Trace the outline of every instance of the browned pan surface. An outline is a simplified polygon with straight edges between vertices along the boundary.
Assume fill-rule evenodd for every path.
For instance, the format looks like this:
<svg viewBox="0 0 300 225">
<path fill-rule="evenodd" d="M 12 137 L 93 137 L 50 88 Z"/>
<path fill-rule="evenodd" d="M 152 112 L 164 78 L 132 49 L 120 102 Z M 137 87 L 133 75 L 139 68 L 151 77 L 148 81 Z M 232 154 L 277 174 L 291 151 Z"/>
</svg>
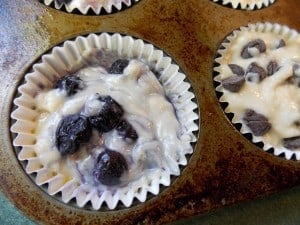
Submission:
<svg viewBox="0 0 300 225">
<path fill-rule="evenodd" d="M 161 224 L 210 211 L 214 209 L 278 192 L 300 184 L 300 163 L 293 161 L 289 161 L 264 152 L 241 135 L 230 123 L 219 104 L 214 89 L 212 74 L 212 67 L 216 50 L 224 37 L 238 27 L 257 22 L 268 22 L 285 24 L 294 29 L 300 30 L 299 0 L 279 0 L 268 8 L 254 11 L 235 10 L 215 3 L 209 0 L 143 0 L 126 10 L 111 15 L 99 16 L 85 16 L 70 14 L 47 7 L 35 0 L 0 0 L 0 53 L 0 105 L 1 120 L 0 133 L 0 189 L 13 203 L 32 219 L 45 224 L 150 224 Z M 123 210 L 107 212 L 98 212 L 79 209 L 63 204 L 44 193 L 24 172 L 17 159 L 11 144 L 9 114 L 12 100 L 16 87 L 32 63 L 44 52 L 67 39 L 92 32 L 116 32 L 141 38 L 164 50 L 179 64 L 190 80 L 199 103 L 201 117 L 199 139 L 188 165 L 170 187 L 166 188 L 157 196 L 142 204 Z"/>
</svg>

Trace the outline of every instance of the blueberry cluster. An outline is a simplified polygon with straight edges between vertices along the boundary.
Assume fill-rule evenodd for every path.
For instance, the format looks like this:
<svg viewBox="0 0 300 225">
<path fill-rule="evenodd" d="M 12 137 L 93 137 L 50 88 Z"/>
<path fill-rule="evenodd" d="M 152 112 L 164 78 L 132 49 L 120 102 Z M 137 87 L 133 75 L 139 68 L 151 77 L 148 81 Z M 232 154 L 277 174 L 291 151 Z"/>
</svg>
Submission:
<svg viewBox="0 0 300 225">
<path fill-rule="evenodd" d="M 119 136 L 126 140 L 134 141 L 138 139 L 138 134 L 130 123 L 125 119 L 123 117 L 124 112 L 121 106 L 110 96 L 102 96 L 97 93 L 92 101 L 97 101 L 97 109 L 92 108 L 87 101 L 85 107 L 85 108 L 90 107 L 89 109 L 85 109 L 86 111 L 90 110 L 91 114 L 81 113 L 69 115 L 63 118 L 58 125 L 56 132 L 56 146 L 62 156 L 72 154 L 78 151 L 81 144 L 87 143 L 92 135 L 92 130 L 95 129 L 100 133 L 108 132 L 114 129 L 116 130 Z M 105 185 L 115 185 L 119 183 L 122 175 L 128 168 L 126 160 L 122 154 L 116 151 L 106 148 L 97 158 L 93 173 L 95 179 Z M 76 94 L 83 86 L 82 80 L 75 76 L 65 76 L 56 83 L 55 87 L 66 91 L 67 95 L 70 96 Z M 118 73 L 128 65 L 128 62 L 124 61 L 120 61 L 120 65 L 112 65 L 112 71 Z"/>
</svg>

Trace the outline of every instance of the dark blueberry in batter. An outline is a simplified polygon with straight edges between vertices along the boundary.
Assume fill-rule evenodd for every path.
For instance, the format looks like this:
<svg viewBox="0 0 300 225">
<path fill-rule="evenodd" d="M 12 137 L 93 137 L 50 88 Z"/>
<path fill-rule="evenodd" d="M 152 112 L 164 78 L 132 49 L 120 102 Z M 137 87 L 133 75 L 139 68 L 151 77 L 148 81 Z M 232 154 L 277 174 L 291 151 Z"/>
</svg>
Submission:
<svg viewBox="0 0 300 225">
<path fill-rule="evenodd" d="M 117 130 L 119 135 L 125 139 L 129 138 L 130 139 L 134 140 L 138 139 L 138 135 L 135 130 L 130 123 L 126 120 L 123 120 L 117 125 L 116 130 Z"/>
<path fill-rule="evenodd" d="M 76 94 L 78 90 L 81 90 L 83 86 L 83 82 L 79 77 L 72 75 L 67 75 L 69 76 L 65 76 L 58 80 L 54 88 L 58 88 L 62 90 L 65 90 L 68 96 L 70 96 Z"/>
<path fill-rule="evenodd" d="M 111 130 L 116 127 L 121 120 L 121 118 L 124 112 L 121 106 L 113 99 L 109 96 L 101 96 L 100 95 L 99 100 L 103 103 L 102 108 L 99 114 L 95 116 L 91 116 L 88 118 L 91 125 L 95 128 L 100 132 L 107 132 Z"/>
<path fill-rule="evenodd" d="M 129 64 L 129 60 L 125 59 L 119 59 L 115 61 L 108 70 L 109 73 L 114 74 L 122 74 L 124 70 L 128 65 Z"/>
<path fill-rule="evenodd" d="M 95 178 L 95 180 L 100 182 L 105 185 L 111 186 L 116 185 L 120 183 L 120 179 L 124 172 L 128 170 L 128 166 L 126 160 L 122 154 L 116 151 L 111 150 L 109 149 L 105 149 L 105 151 L 101 152 L 98 157 L 94 168 L 93 174 Z"/>
<path fill-rule="evenodd" d="M 86 117 L 83 116 L 78 114 L 75 114 L 67 116 L 66 117 L 62 119 L 58 125 L 56 132 L 56 146 L 61 154 L 62 155 L 72 154 L 76 152 L 78 149 L 80 144 L 86 142 L 88 142 L 90 137 L 91 137 L 92 131 L 91 127 Z"/>
</svg>

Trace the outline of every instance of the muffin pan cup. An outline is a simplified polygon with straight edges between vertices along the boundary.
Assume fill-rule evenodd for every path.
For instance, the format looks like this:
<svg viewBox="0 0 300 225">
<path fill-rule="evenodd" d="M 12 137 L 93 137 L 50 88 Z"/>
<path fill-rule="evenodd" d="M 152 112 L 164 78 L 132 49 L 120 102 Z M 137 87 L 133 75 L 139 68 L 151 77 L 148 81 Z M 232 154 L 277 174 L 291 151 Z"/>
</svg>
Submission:
<svg viewBox="0 0 300 225">
<path fill-rule="evenodd" d="M 37 185 L 48 185 L 47 191 L 51 196 L 61 192 L 61 200 L 66 203 L 75 198 L 78 207 L 84 207 L 87 203 L 91 204 L 93 209 L 99 210 L 105 202 L 109 209 L 115 209 L 120 201 L 126 207 L 131 206 L 135 198 L 142 202 L 146 201 L 148 192 L 155 195 L 159 193 L 160 185 L 170 186 L 171 175 L 179 176 L 180 170 L 179 166 L 187 165 L 186 154 L 191 154 L 193 150 L 191 143 L 196 142 L 194 133 L 199 129 L 195 121 L 199 119 L 195 112 L 197 106 L 192 100 L 195 96 L 189 90 L 191 86 L 185 81 L 186 77 L 183 73 L 179 72 L 179 67 L 172 63 L 172 59 L 166 56 L 161 50 L 157 50 L 153 45 L 144 43 L 142 40 L 118 34 L 111 34 L 103 33 L 99 35 L 91 34 L 86 37 L 80 36 L 73 41 L 66 41 L 61 47 L 54 47 L 50 54 L 43 55 L 41 62 L 33 65 L 33 71 L 25 76 L 25 83 L 18 88 L 19 96 L 14 101 L 16 108 L 11 115 L 14 122 L 10 130 L 17 135 L 12 144 L 20 149 L 18 156 L 19 160 L 26 161 L 25 171 L 29 174 L 36 173 L 35 181 Z M 91 59 L 91 55 L 100 50 L 113 52 L 120 58 L 143 60 L 149 67 L 160 74 L 158 78 L 164 89 L 166 97 L 170 100 L 174 108 L 180 126 L 178 138 L 182 144 L 182 148 L 174 149 L 172 153 L 168 153 L 162 148 L 163 154 L 167 164 L 174 165 L 170 168 L 161 168 L 149 169 L 141 176 L 124 185 L 114 188 L 92 186 L 82 181 L 73 173 L 76 169 L 77 156 L 71 156 L 66 158 L 56 156 L 60 153 L 55 147 L 54 136 L 55 132 L 52 123 L 57 125 L 56 111 L 52 112 L 53 116 L 46 119 L 44 112 L 37 107 L 37 94 L 43 91 L 52 89 L 57 79 L 69 74 L 73 74 L 81 68 L 87 67 L 86 62 Z M 47 122 L 50 118 L 54 120 L 46 130 L 38 132 L 41 121 Z M 62 162 L 73 168 L 69 170 L 63 166 L 59 166 L 63 171 L 68 170 L 65 174 L 55 168 Z M 76 159 L 76 163 L 72 167 L 72 158 Z M 53 104 L 51 99 L 48 104 Z M 101 55 L 97 60 L 101 61 Z M 69 114 L 71 109 L 67 109 Z M 55 166 L 51 166 L 55 162 Z"/>
<path fill-rule="evenodd" d="M 229 5 L 233 8 L 235 9 L 250 10 L 260 9 L 266 7 L 267 7 L 274 3 L 277 0 L 211 0 L 214 2 L 225 5 Z"/>
<path fill-rule="evenodd" d="M 130 7 L 133 3 L 140 1 L 138 0 L 102 0 L 98 1 L 78 0 L 65 1 L 55 0 L 42 0 L 43 3 L 48 6 L 52 4 L 53 4 L 56 9 L 60 10 L 64 7 L 68 13 L 71 13 L 77 10 L 82 14 L 84 15 L 88 14 L 89 11 L 93 12 L 96 16 L 104 12 L 108 14 L 112 13 L 115 8 L 117 11 L 121 11 L 122 9 L 126 7 Z"/>
<path fill-rule="evenodd" d="M 240 27 L 266 21 L 286 25 L 292 29 L 299 30 L 300 19 L 298 15 L 299 5 L 298 0 L 279 0 L 265 8 L 251 11 L 237 10 L 217 4 L 210 0 L 168 1 L 144 0 L 121 12 L 103 16 L 84 16 L 68 14 L 59 10 L 54 10 L 35 0 L 25 1 L 2 0 L 7 7 L 0 7 L 0 16 L 3 29 L 9 31 L 0 36 L 1 49 L 7 57 L 3 57 L 1 63 L 0 101 L 1 105 L 0 154 L 1 165 L 0 189 L 11 202 L 27 216 L 38 223 L 45 224 L 146 224 L 165 224 L 196 215 L 202 216 L 192 222 L 199 223 L 206 219 L 215 224 L 242 224 L 246 220 L 255 224 L 259 216 L 264 217 L 263 221 L 272 221 L 282 215 L 281 219 L 289 222 L 297 217 L 297 201 L 293 200 L 300 196 L 297 187 L 292 193 L 283 191 L 300 185 L 300 166 L 298 162 L 281 158 L 265 152 L 246 138 L 233 125 L 224 112 L 217 98 L 212 74 L 215 57 L 218 48 L 226 36 Z M 59 201 L 37 186 L 24 170 L 25 162 L 20 162 L 12 144 L 10 115 L 13 100 L 19 84 L 23 82 L 24 75 L 29 73 L 33 64 L 38 63 L 39 57 L 49 50 L 63 42 L 77 36 L 103 32 L 120 33 L 136 37 L 153 44 L 168 54 L 184 72 L 193 88 L 199 107 L 199 132 L 193 153 L 179 176 L 174 179 L 171 186 L 160 187 L 161 192 L 142 203 L 134 204 L 130 207 L 107 211 L 79 209 L 75 204 L 67 204 Z M 254 207 L 254 199 L 258 199 L 258 207 Z M 282 195 L 274 195 L 282 191 Z M 233 211 L 231 205 L 236 205 Z M 202 214 L 210 213 L 207 217 Z M 270 202 L 269 195 L 273 195 Z"/>
<path fill-rule="evenodd" d="M 291 135 L 291 137 L 300 135 L 298 134 L 288 117 L 297 119 L 296 115 L 293 114 L 293 110 L 296 110 L 292 103 L 288 104 L 283 107 L 284 102 L 288 100 L 279 96 L 275 97 L 281 102 L 274 102 L 272 98 L 268 100 L 268 95 L 264 95 L 264 91 L 268 92 L 272 91 L 280 93 L 285 96 L 291 95 L 283 91 L 283 89 L 279 89 L 286 78 L 292 76 L 292 71 L 293 65 L 298 65 L 300 62 L 296 61 L 299 57 L 292 52 L 290 57 L 284 53 L 288 51 L 281 50 L 279 46 L 280 42 L 284 45 L 282 48 L 291 46 L 295 49 L 300 48 L 300 34 L 295 30 L 283 25 L 268 23 L 257 23 L 246 26 L 234 31 L 231 35 L 227 36 L 218 51 L 218 56 L 215 61 L 217 65 L 213 70 L 218 73 L 215 79 L 220 85 L 216 87 L 216 91 L 221 93 L 220 102 L 229 104 L 224 109 L 226 113 L 233 113 L 233 117 L 231 120 L 233 124 L 241 124 L 240 132 L 243 134 L 251 134 L 253 143 L 263 143 L 263 151 L 272 151 L 276 156 L 280 155 L 288 159 L 294 158 L 300 160 L 300 152 L 298 148 L 294 150 L 286 148 L 280 140 L 280 135 Z M 256 85 L 248 81 L 244 84 L 249 90 L 249 98 L 242 100 L 246 93 L 242 94 L 238 91 L 234 93 L 228 90 L 222 85 L 222 81 L 230 76 L 234 76 L 228 65 L 237 64 L 247 70 L 247 65 L 254 63 L 262 65 L 269 63 L 271 61 L 276 62 L 275 73 L 257 83 L 262 85 L 261 89 L 250 89 Z M 243 118 L 246 109 L 253 109 L 262 111 L 273 118 L 269 122 L 274 125 L 269 132 L 263 135 L 254 135 L 250 128 L 246 124 Z M 250 42 L 259 39 L 266 43 L 266 51 L 252 57 L 246 59 L 238 56 L 242 52 L 245 45 Z M 286 126 L 277 125 L 277 123 L 284 124 L 280 121 L 276 121 L 276 119 L 286 120 Z M 291 110 L 284 116 L 280 114 L 288 108 Z M 282 127 L 290 132 L 282 134 Z M 257 101 L 251 101 L 258 95 Z M 232 101 L 240 102 L 239 106 Z M 290 86 L 285 88 L 287 90 L 294 86 Z M 262 89 L 262 93 L 254 94 L 261 90 Z M 273 116 L 278 113 L 279 117 Z M 270 34 L 272 38 L 267 37 Z M 298 88 L 295 86 L 293 90 Z M 286 138 L 290 136 L 282 136 Z M 272 107 L 274 103 L 274 110 Z M 276 51 L 281 53 L 275 53 Z M 274 138 L 278 136 L 278 139 Z"/>
</svg>

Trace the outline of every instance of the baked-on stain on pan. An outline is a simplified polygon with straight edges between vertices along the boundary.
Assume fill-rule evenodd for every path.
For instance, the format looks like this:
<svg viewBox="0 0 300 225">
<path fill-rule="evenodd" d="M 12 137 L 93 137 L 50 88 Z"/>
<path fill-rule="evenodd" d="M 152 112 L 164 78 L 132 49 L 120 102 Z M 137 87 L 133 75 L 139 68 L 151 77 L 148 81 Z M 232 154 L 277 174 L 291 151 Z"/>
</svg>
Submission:
<svg viewBox="0 0 300 225">
<path fill-rule="evenodd" d="M 224 7 L 211 1 L 201 1 L 197 0 L 183 1 L 179 0 L 171 1 L 144 0 L 130 8 L 112 15 L 98 16 L 90 16 L 70 15 L 45 6 L 36 1 L 14 1 L 4 0 L 0 9 L 1 23 L 6 29 L 0 39 L 0 49 L 7 57 L 1 58 L 1 79 L 0 98 L 1 106 L 0 153 L 1 163 L 0 188 L 9 200 L 33 220 L 45 224 L 98 224 L 163 224 L 191 216 L 200 214 L 248 200 L 273 194 L 300 184 L 300 165 L 296 162 L 283 159 L 264 152 L 241 135 L 232 125 L 222 110 L 215 92 L 212 73 L 214 58 L 218 47 L 223 39 L 234 30 L 249 23 L 263 22 L 265 21 L 287 25 L 291 28 L 299 30 L 300 19 L 298 15 L 299 4 L 297 0 L 279 0 L 268 7 L 260 10 L 251 11 L 236 10 Z M 201 121 L 199 122 L 200 134 L 194 153 L 187 166 L 173 184 L 145 203 L 126 209 L 109 212 L 90 211 L 78 209 L 56 201 L 38 188 L 24 172 L 17 159 L 11 144 L 12 140 L 9 131 L 10 123 L 9 116 L 11 101 L 17 86 L 26 72 L 30 70 L 30 66 L 43 53 L 64 40 L 91 33 L 114 32 L 131 35 L 152 43 L 172 57 L 180 66 L 191 82 L 200 107 Z"/>
</svg>

